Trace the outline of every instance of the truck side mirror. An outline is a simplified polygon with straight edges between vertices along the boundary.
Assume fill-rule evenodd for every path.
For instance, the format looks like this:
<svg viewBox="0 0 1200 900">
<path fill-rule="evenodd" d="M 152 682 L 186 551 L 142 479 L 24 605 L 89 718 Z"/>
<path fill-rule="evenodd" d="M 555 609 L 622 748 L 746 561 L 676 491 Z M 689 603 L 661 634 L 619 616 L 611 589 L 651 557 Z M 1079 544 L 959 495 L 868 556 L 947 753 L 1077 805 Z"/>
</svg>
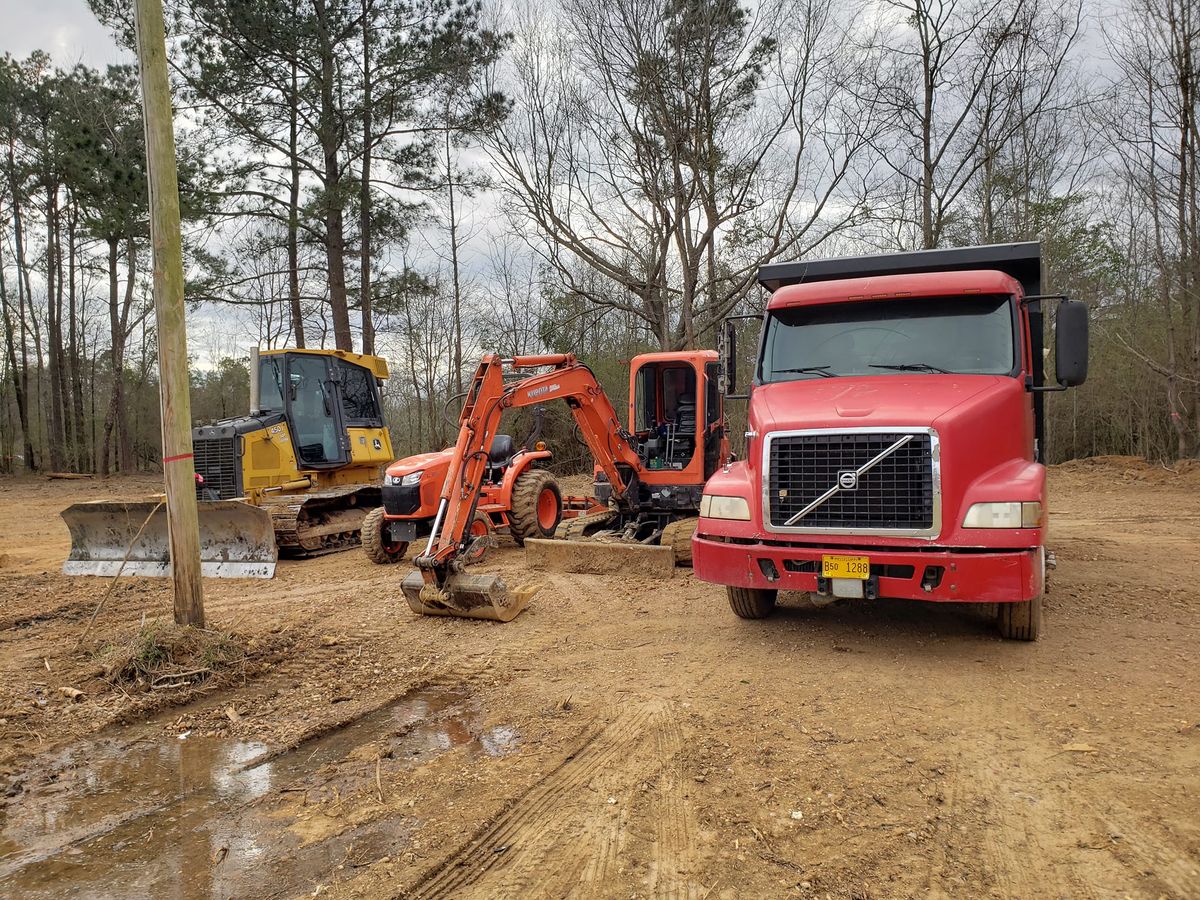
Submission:
<svg viewBox="0 0 1200 900">
<path fill-rule="evenodd" d="M 1088 307 L 1083 302 L 1066 299 L 1059 303 L 1056 316 L 1055 345 L 1056 378 L 1060 385 L 1068 388 L 1085 383 L 1088 371 L 1088 346 L 1089 340 Z"/>
<path fill-rule="evenodd" d="M 718 387 L 722 395 L 728 396 L 736 391 L 736 368 L 737 362 L 736 329 L 733 319 L 727 319 L 723 322 L 718 341 L 719 366 L 718 381 Z"/>
</svg>

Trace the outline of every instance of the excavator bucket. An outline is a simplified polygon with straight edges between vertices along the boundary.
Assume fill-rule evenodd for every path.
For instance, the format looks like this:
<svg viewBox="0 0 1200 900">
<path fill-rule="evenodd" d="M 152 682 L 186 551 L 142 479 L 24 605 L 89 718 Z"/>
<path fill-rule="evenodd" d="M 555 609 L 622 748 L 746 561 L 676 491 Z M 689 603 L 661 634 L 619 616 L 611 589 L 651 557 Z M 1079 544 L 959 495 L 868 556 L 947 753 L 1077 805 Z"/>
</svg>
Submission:
<svg viewBox="0 0 1200 900">
<path fill-rule="evenodd" d="M 503 622 L 511 621 L 521 612 L 540 588 L 540 584 L 528 585 L 509 590 L 503 580 L 497 576 L 456 574 L 450 575 L 442 587 L 426 582 L 419 570 L 411 573 L 402 581 L 402 590 L 412 610 L 417 614 L 473 618 Z"/>
<path fill-rule="evenodd" d="M 60 513 L 70 530 L 71 550 L 63 569 L 64 574 L 110 576 L 119 574 L 163 577 L 171 574 L 169 542 L 165 506 L 153 500 L 135 502 L 94 501 L 74 504 Z M 272 578 L 278 557 L 271 516 L 267 510 L 241 501 L 224 500 L 198 503 L 202 574 L 211 577 L 249 578 Z"/>
</svg>

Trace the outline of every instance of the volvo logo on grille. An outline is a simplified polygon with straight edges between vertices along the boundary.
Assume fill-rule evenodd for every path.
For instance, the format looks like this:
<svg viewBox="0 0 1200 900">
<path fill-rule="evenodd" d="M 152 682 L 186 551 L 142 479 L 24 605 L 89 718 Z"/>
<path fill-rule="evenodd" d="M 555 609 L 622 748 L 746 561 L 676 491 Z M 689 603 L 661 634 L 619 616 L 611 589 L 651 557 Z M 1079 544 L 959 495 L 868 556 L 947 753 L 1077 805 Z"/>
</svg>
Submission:
<svg viewBox="0 0 1200 900">
<path fill-rule="evenodd" d="M 854 491 L 858 489 L 859 483 L 859 472 L 852 470 L 838 472 L 838 486 L 845 491 Z"/>
</svg>

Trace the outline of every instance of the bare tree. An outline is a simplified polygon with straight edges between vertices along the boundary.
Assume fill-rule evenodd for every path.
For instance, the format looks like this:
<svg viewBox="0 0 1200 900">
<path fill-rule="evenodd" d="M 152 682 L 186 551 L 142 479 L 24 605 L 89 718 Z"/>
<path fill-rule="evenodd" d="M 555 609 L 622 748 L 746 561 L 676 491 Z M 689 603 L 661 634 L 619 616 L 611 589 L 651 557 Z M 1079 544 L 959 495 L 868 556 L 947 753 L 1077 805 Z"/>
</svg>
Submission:
<svg viewBox="0 0 1200 900">
<path fill-rule="evenodd" d="M 1108 45 L 1119 72 L 1113 115 L 1108 122 L 1114 145 L 1114 162 L 1136 201 L 1146 210 L 1153 240 L 1150 257 L 1151 283 L 1162 328 L 1158 341 L 1149 333 L 1119 336 L 1124 348 L 1165 381 L 1167 412 L 1181 458 L 1200 454 L 1200 126 L 1200 3 L 1195 0 L 1134 0 L 1107 32 Z"/>
<path fill-rule="evenodd" d="M 867 145 L 872 122 L 869 108 L 845 94 L 840 85 L 859 76 L 843 30 L 828 0 L 761 4 L 753 12 L 730 0 L 564 0 L 558 18 L 549 25 L 543 6 L 527 10 L 517 23 L 518 36 L 510 67 L 497 76 L 514 97 L 508 123 L 490 134 L 484 144 L 499 172 L 517 227 L 535 229 L 530 241 L 566 286 L 591 304 L 623 311 L 646 322 L 661 348 L 691 346 L 748 294 L 760 264 L 777 257 L 801 255 L 856 217 L 864 199 L 851 165 Z M 579 277 L 581 264 L 617 290 L 593 290 L 594 282 Z"/>
<path fill-rule="evenodd" d="M 887 0 L 873 43 L 884 61 L 867 87 L 868 98 L 891 123 L 878 147 L 896 177 L 890 217 L 894 241 L 902 246 L 938 247 L 945 236 L 947 223 L 982 169 L 1018 135 L 1029 119 L 1046 111 L 1058 96 L 1058 79 L 1079 32 L 1083 6 L 1076 0 L 1054 5 L 1046 0 Z"/>
</svg>

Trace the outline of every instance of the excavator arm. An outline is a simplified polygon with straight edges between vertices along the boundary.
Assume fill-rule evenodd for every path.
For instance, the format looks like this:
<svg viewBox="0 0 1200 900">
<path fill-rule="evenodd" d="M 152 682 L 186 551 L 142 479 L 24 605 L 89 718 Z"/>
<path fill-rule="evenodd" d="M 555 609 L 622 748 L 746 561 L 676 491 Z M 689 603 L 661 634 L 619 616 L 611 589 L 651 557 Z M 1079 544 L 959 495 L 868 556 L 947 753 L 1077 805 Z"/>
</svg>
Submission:
<svg viewBox="0 0 1200 900">
<path fill-rule="evenodd" d="M 489 460 L 489 453 L 505 410 L 560 400 L 565 400 L 594 458 L 613 486 L 613 494 L 619 503 L 631 486 L 626 472 L 638 474 L 643 467 L 630 434 L 624 429 L 612 404 L 593 373 L 572 354 L 550 354 L 505 358 L 492 354 L 483 356 L 461 411 L 459 433 L 439 499 L 439 505 L 426 548 L 416 560 L 419 572 L 404 579 L 404 592 L 415 611 L 508 621 L 516 615 L 532 595 L 532 590 L 510 598 L 502 581 L 495 577 L 464 575 L 461 562 Z M 545 367 L 551 370 L 506 383 L 504 371 Z"/>
<path fill-rule="evenodd" d="M 490 453 L 504 410 L 562 400 L 566 402 L 591 453 L 612 484 L 614 497 L 622 498 L 630 485 L 620 467 L 637 472 L 642 466 L 631 436 L 623 427 L 612 404 L 591 370 L 569 353 L 505 358 L 490 354 L 484 357 L 476 372 L 460 416 L 460 430 L 440 498 L 438 511 L 427 548 L 417 562 L 422 569 L 432 570 L 450 563 L 461 549 L 478 500 Z M 547 366 L 553 369 L 513 382 L 504 382 L 504 370 Z"/>
</svg>

